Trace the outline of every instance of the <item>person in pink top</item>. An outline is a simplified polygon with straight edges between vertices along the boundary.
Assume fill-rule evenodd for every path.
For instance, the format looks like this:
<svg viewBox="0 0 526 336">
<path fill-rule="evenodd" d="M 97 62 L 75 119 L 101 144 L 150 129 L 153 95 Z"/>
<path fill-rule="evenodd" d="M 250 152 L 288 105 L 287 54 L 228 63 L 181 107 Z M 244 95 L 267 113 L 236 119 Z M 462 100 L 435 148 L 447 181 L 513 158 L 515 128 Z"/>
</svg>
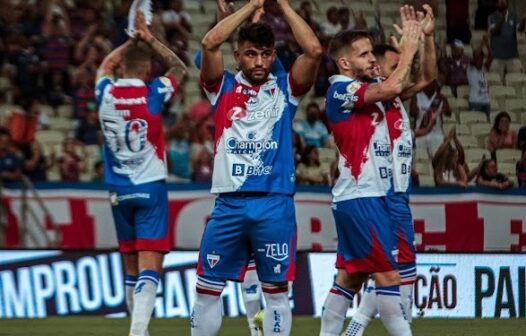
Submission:
<svg viewBox="0 0 526 336">
<path fill-rule="evenodd" d="M 515 131 L 510 129 L 509 126 L 511 119 L 510 115 L 506 112 L 501 112 L 495 117 L 494 124 L 489 135 L 488 146 L 488 150 L 492 153 L 492 157 L 497 149 L 508 148 L 516 148 L 517 140 L 517 135 Z"/>
</svg>

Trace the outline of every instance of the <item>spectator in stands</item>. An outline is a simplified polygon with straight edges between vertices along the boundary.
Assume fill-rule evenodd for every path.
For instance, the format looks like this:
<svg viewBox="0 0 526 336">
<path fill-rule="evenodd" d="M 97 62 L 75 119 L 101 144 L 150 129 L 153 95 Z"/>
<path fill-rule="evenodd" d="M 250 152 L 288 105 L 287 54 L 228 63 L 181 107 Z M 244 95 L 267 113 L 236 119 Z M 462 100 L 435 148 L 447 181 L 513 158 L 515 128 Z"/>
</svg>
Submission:
<svg viewBox="0 0 526 336">
<path fill-rule="evenodd" d="M 33 141 L 30 145 L 25 148 L 26 149 L 21 151 L 24 159 L 23 168 L 23 173 L 33 182 L 40 182 L 47 181 L 47 170 L 52 167 L 52 163 L 43 153 L 41 145 L 37 142 Z"/>
<path fill-rule="evenodd" d="M 329 147 L 329 135 L 328 131 L 326 127 L 320 119 L 320 107 L 316 102 L 312 102 L 307 105 L 306 110 L 306 120 L 299 120 L 295 125 L 295 130 L 304 141 L 307 146 L 312 146 L 317 148 L 322 147 Z"/>
<path fill-rule="evenodd" d="M 313 146 L 307 145 L 302 155 L 302 160 L 298 165 L 296 169 L 296 180 L 298 184 L 309 185 L 329 185 L 330 180 L 329 169 L 324 170 L 319 160 L 319 156 L 318 149 Z"/>
<path fill-rule="evenodd" d="M 80 182 L 80 174 L 84 172 L 86 167 L 81 157 L 76 154 L 76 148 L 75 139 L 69 138 L 64 140 L 63 147 L 63 155 L 58 159 L 59 171 L 61 176 L 61 180 L 65 182 Z M 84 157 L 87 155 L 83 155 Z"/>
<path fill-rule="evenodd" d="M 200 99 L 192 103 L 188 111 L 187 115 L 194 124 L 197 124 L 209 117 L 212 112 L 211 105 L 203 89 L 199 87 L 200 91 Z"/>
<path fill-rule="evenodd" d="M 262 22 L 269 24 L 273 29 L 274 35 L 275 35 L 276 47 L 286 44 L 288 39 L 289 34 L 291 31 L 289 26 L 286 22 L 281 11 L 277 2 L 275 1 L 265 1 L 264 6 L 264 14 L 262 18 Z"/>
<path fill-rule="evenodd" d="M 522 126 L 519 130 L 517 138 L 517 148 L 521 148 L 522 149 L 526 144 L 526 126 Z"/>
<path fill-rule="evenodd" d="M 518 187 L 522 188 L 526 188 L 526 144 L 521 147 L 522 154 L 521 158 L 516 164 L 516 172 L 518 184 Z"/>
<path fill-rule="evenodd" d="M 302 153 L 303 153 L 306 146 L 304 140 L 300 137 L 298 133 L 296 133 L 293 129 L 293 149 L 294 163 L 296 167 L 301 161 L 302 157 Z"/>
<path fill-rule="evenodd" d="M 451 87 L 454 96 L 457 97 L 457 87 L 461 85 L 468 85 L 467 70 L 471 62 L 470 58 L 464 54 L 464 47 L 463 42 L 457 39 L 451 45 L 451 56 L 447 57 L 442 57 L 439 63 L 439 70 L 445 74 L 445 84 Z"/>
<path fill-rule="evenodd" d="M 96 162 L 95 163 L 93 168 L 94 174 L 91 181 L 91 182 L 96 183 L 104 183 L 104 165 L 103 161 L 100 160 Z"/>
<path fill-rule="evenodd" d="M 190 143 L 189 139 L 190 137 L 188 124 L 182 121 L 178 121 L 173 126 L 169 133 L 168 146 L 167 152 L 169 171 L 170 174 L 175 176 L 178 181 L 182 181 L 189 182 L 191 177 L 192 177 L 190 167 Z"/>
<path fill-rule="evenodd" d="M 483 162 L 483 164 L 476 181 L 477 185 L 480 186 L 496 188 L 502 190 L 507 189 L 513 186 L 513 181 L 509 180 L 507 176 L 503 174 L 498 172 L 496 160 L 492 159 L 488 159 Z"/>
<path fill-rule="evenodd" d="M 473 111 L 478 111 L 486 113 L 489 122 L 491 108 L 488 84 L 486 78 L 486 72 L 489 71 L 492 61 L 492 53 L 488 41 L 487 36 L 485 36 L 480 45 L 473 52 L 473 59 L 467 71 L 467 75 L 470 88 L 469 103 L 469 109 Z M 487 52 L 487 57 L 484 53 L 483 48 L 485 45 Z"/>
<path fill-rule="evenodd" d="M 278 58 L 284 67 L 285 71 L 290 72 L 291 68 L 295 61 L 302 52 L 293 35 L 290 31 L 287 36 L 286 44 L 282 44 L 276 48 L 276 53 Z"/>
<path fill-rule="evenodd" d="M 81 120 L 85 118 L 89 111 L 89 106 L 95 99 L 95 94 L 93 88 L 95 84 L 95 73 L 88 67 L 84 67 L 80 66 L 75 72 L 72 83 L 73 85 L 73 91 L 72 95 L 73 101 L 73 110 L 74 115 L 69 117 Z"/>
<path fill-rule="evenodd" d="M 411 99 L 410 106 L 410 113 L 413 118 L 413 122 L 415 135 L 415 144 L 417 148 L 426 150 L 430 159 L 433 158 L 438 148 L 444 140 L 443 129 L 442 115 L 450 116 L 452 112 L 448 102 L 447 98 L 440 93 L 440 87 L 437 81 L 434 81 Z"/>
<path fill-rule="evenodd" d="M 40 110 L 40 104 L 38 99 L 34 97 L 28 96 L 21 103 L 22 111 L 11 111 L 11 112 L 7 119 L 7 123 L 8 127 L 11 131 L 11 139 L 14 145 L 23 150 L 30 146 L 35 139 L 37 129 L 45 129 L 49 127 L 49 120 Z"/>
<path fill-rule="evenodd" d="M 433 158 L 434 178 L 436 186 L 454 186 L 467 187 L 468 183 L 468 176 L 466 170 L 467 165 L 465 164 L 463 147 L 457 139 L 454 127 L 437 150 Z"/>
<path fill-rule="evenodd" d="M 341 26 L 339 20 L 339 14 L 338 10 L 339 9 L 334 6 L 332 6 L 327 9 L 326 14 L 326 22 L 322 22 L 322 33 L 323 37 L 327 38 L 331 38 L 333 36 L 341 30 Z"/>
<path fill-rule="evenodd" d="M 167 39 L 170 40 L 172 35 L 179 35 L 182 40 L 180 41 L 186 44 L 193 30 L 192 27 L 192 21 L 191 16 L 184 8 L 184 4 L 183 0 L 171 0 L 170 3 L 170 8 L 166 10 L 162 13 L 162 22 L 166 29 L 168 37 Z"/>
<path fill-rule="evenodd" d="M 319 23 L 315 20 L 313 16 L 313 12 L 312 3 L 309 1 L 302 1 L 300 5 L 300 7 L 297 11 L 298 13 L 304 20 L 314 32 L 317 36 L 320 36 L 322 32 L 322 28 Z"/>
<path fill-rule="evenodd" d="M 338 11 L 339 23 L 340 23 L 341 31 L 353 29 L 355 28 L 354 16 L 354 12 L 351 19 L 351 10 L 347 7 L 340 7 Z"/>
<path fill-rule="evenodd" d="M 213 158 L 210 151 L 206 147 L 202 147 L 196 158 L 193 163 L 192 172 L 192 181 L 199 183 L 208 183 L 212 181 L 213 163 Z"/>
<path fill-rule="evenodd" d="M 87 113 L 84 118 L 80 122 L 77 127 L 75 131 L 75 139 L 79 142 L 84 145 L 102 145 L 103 141 L 103 137 L 100 123 L 98 117 L 97 108 L 95 102 L 90 102 L 87 106 Z"/>
<path fill-rule="evenodd" d="M 36 94 L 39 90 L 39 81 L 42 80 L 41 75 L 42 71 L 40 66 L 41 60 L 39 55 L 36 49 L 31 42 L 31 37 L 27 34 L 19 34 L 6 38 L 6 51 L 7 61 L 14 66 L 16 70 L 14 79 L 14 83 L 19 90 L 16 94 L 17 97 L 23 97 Z"/>
<path fill-rule="evenodd" d="M 0 183 L 12 182 L 20 179 L 22 170 L 22 162 L 14 152 L 11 146 L 11 139 L 9 131 L 3 128 L 0 131 Z"/>
<path fill-rule="evenodd" d="M 475 19 L 474 28 L 477 30 L 487 30 L 488 26 L 488 19 L 489 15 L 496 11 L 497 9 L 498 0 L 478 0 L 478 6 L 475 15 Z"/>
<path fill-rule="evenodd" d="M 469 0 L 446 0 L 446 15 L 447 43 L 453 43 L 453 41 L 457 39 L 461 41 L 466 44 L 470 44 L 471 38 L 469 8 Z"/>
<path fill-rule="evenodd" d="M 328 54 L 327 51 L 328 45 L 330 41 L 329 39 L 323 39 L 323 37 L 320 41 L 323 49 L 323 53 L 321 57 L 316 79 L 314 85 L 314 95 L 317 97 L 323 97 L 325 96 L 330 85 L 329 78 L 334 75 L 338 73 L 338 70 L 336 64 Z"/>
<path fill-rule="evenodd" d="M 517 30 L 524 31 L 525 27 L 525 23 L 524 19 L 519 20 L 516 13 L 508 9 L 508 0 L 498 0 L 498 9 L 489 16 L 489 26 L 488 31 L 491 38 L 491 47 L 494 59 L 492 70 L 499 73 L 503 80 L 506 73 L 518 72 L 522 72 L 522 64 L 519 57 L 517 42 Z"/>
<path fill-rule="evenodd" d="M 516 148 L 517 142 L 517 135 L 515 131 L 509 128 L 510 123 L 511 119 L 510 115 L 506 112 L 500 112 L 495 118 L 494 123 L 489 135 L 488 144 L 488 149 L 491 153 L 494 159 L 496 150 L 504 148 Z"/>
</svg>

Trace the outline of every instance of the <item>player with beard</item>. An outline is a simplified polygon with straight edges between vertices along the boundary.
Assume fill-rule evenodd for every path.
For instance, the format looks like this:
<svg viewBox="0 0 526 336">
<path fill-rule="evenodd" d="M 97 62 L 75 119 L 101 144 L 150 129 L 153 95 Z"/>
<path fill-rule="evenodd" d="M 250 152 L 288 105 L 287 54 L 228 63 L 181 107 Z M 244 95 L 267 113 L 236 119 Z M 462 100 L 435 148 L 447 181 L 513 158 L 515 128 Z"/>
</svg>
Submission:
<svg viewBox="0 0 526 336">
<path fill-rule="evenodd" d="M 292 151 L 292 121 L 301 97 L 308 92 L 314 81 L 322 51 L 321 46 L 312 30 L 291 7 L 287 0 L 276 1 L 304 54 L 298 57 L 289 72 L 270 73 L 270 69 L 275 58 L 274 37 L 271 27 L 261 23 L 249 23 L 241 27 L 238 34 L 238 47 L 234 55 L 240 70 L 236 75 L 224 70 L 222 53 L 220 47 L 238 27 L 263 6 L 264 0 L 252 0 L 240 9 L 219 22 L 202 40 L 201 84 L 212 104 L 216 126 L 214 168 L 212 186 L 212 193 L 218 194 L 215 205 L 202 237 L 198 266 L 197 291 L 191 318 L 191 335 L 196 336 L 212 336 L 218 334 L 222 318 L 222 303 L 220 296 L 227 280 L 239 281 L 243 279 L 251 252 L 255 257 L 257 274 L 261 282 L 267 307 L 263 325 L 264 335 L 290 335 L 292 318 L 288 297 L 288 281 L 293 281 L 295 270 L 296 226 L 293 200 L 295 173 Z"/>
<path fill-rule="evenodd" d="M 400 294 L 400 277 L 393 252 L 395 241 L 386 198 L 393 172 L 393 167 L 389 136 L 385 118 L 386 108 L 400 108 L 393 101 L 411 85 L 409 75 L 414 56 L 418 48 L 421 31 L 420 25 L 413 21 L 405 24 L 400 45 L 400 61 L 390 77 L 380 83 L 373 83 L 376 59 L 373 54 L 372 39 L 367 32 L 355 31 L 345 31 L 337 34 L 331 42 L 329 53 L 338 66 L 340 74 L 330 78 L 331 85 L 326 97 L 326 112 L 340 155 L 339 164 L 340 176 L 333 188 L 333 211 L 338 235 L 337 262 L 338 274 L 324 304 L 320 336 L 339 335 L 342 328 L 348 306 L 369 275 L 374 274 L 376 281 L 377 306 L 383 323 L 390 335 L 403 336 L 412 334 L 401 307 Z"/>
<path fill-rule="evenodd" d="M 413 286 L 416 276 L 416 270 L 414 240 L 414 230 L 409 203 L 410 176 L 412 161 L 412 135 L 408 113 L 403 106 L 401 99 L 409 99 L 424 88 L 436 78 L 436 58 L 434 36 L 434 16 L 430 6 L 424 4 L 425 16 L 423 12 L 416 13 L 409 5 L 401 8 L 402 27 L 412 20 L 420 22 L 424 36 L 420 41 L 417 67 L 417 72 L 414 76 L 413 84 L 404 90 L 395 101 L 399 108 L 390 108 L 386 106 L 385 118 L 389 132 L 393 159 L 393 171 L 391 185 L 386 197 L 389 214 L 395 225 L 395 235 L 399 236 L 395 248 L 398 252 L 397 259 L 401 279 L 400 290 L 400 295 L 405 315 L 410 323 L 412 318 Z M 365 288 L 360 305 L 346 331 L 345 336 L 361 336 L 370 321 L 378 312 L 374 281 L 370 280 Z M 377 81 L 381 81 L 391 76 L 400 61 L 400 55 L 397 42 L 395 38 L 392 45 L 379 45 L 374 47 L 373 52 L 376 58 L 378 74 Z"/>
</svg>

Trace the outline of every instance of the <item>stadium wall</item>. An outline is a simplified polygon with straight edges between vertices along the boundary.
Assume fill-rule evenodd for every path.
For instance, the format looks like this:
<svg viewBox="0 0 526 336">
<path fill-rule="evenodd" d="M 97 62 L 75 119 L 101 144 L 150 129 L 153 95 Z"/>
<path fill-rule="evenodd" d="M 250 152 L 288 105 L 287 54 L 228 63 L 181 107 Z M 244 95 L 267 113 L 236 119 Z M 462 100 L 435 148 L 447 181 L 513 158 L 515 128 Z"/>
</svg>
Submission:
<svg viewBox="0 0 526 336">
<path fill-rule="evenodd" d="M 124 284 L 122 265 L 119 253 L 112 251 L 9 250 L 2 250 L 0 254 L 0 319 L 19 318 L 42 318 L 50 316 L 105 315 L 109 317 L 125 317 Z M 413 312 L 415 317 L 434 318 L 526 318 L 526 254 L 428 254 L 417 255 L 417 275 Z M 194 288 L 196 280 L 197 252 L 171 252 L 166 257 L 162 279 L 157 296 L 154 315 L 161 318 L 188 317 L 194 300 Z M 297 279 L 290 292 L 290 300 L 294 314 L 319 317 L 325 297 L 333 281 L 335 255 L 331 253 L 313 253 L 299 252 L 298 257 Z M 234 317 L 244 314 L 240 288 L 236 283 L 228 283 L 223 294 L 224 311 L 226 316 Z M 361 295 L 357 295 L 347 315 L 351 316 L 359 303 Z"/>
<path fill-rule="evenodd" d="M 506 252 L 526 251 L 526 190 L 514 189 L 505 192 L 478 188 L 461 189 L 457 188 L 418 188 L 410 196 L 418 251 L 479 252 L 497 251 Z M 27 225 L 22 226 L 22 192 L 16 188 L 4 189 L 2 199 L 7 219 L 7 227 L 5 233 L 6 247 L 49 247 L 38 229 L 40 225 L 59 249 L 107 249 L 116 247 L 116 238 L 108 195 L 103 186 L 95 184 L 38 184 L 37 188 L 41 198 L 50 211 L 49 217 L 38 207 L 35 199 L 30 196 L 28 204 L 34 211 L 37 219 L 27 216 Z M 169 200 L 169 233 L 172 238 L 174 249 L 194 250 L 199 248 L 201 234 L 214 203 L 214 196 L 209 194 L 209 187 L 197 185 L 170 185 Z M 328 188 L 299 188 L 295 198 L 298 229 L 298 249 L 304 251 L 334 251 L 336 247 L 336 232 L 330 205 L 331 198 Z M 34 235 L 21 235 L 26 229 Z M 52 223 L 59 227 L 54 231 Z"/>
</svg>

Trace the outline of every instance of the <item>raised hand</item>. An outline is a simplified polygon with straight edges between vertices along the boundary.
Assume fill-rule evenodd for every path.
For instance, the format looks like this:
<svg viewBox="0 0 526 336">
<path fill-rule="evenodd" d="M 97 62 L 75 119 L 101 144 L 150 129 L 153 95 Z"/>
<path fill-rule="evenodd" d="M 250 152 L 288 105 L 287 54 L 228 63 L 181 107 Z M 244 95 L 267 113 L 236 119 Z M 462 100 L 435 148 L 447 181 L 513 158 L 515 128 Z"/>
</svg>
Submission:
<svg viewBox="0 0 526 336">
<path fill-rule="evenodd" d="M 423 7 L 425 14 L 424 18 L 421 20 L 419 20 L 421 24 L 423 33 L 428 36 L 433 34 L 435 29 L 435 19 L 434 15 L 433 10 L 428 4 L 424 4 Z"/>
<path fill-rule="evenodd" d="M 225 0 L 217 0 L 217 7 L 218 11 L 217 16 L 217 20 L 220 21 L 227 17 L 234 12 L 234 3 L 232 2 L 227 3 Z"/>
<path fill-rule="evenodd" d="M 144 13 L 140 10 L 138 10 L 135 17 L 135 35 L 134 37 L 145 42 L 149 42 L 152 38 L 153 36 L 150 31 L 147 25 L 145 20 Z"/>
<path fill-rule="evenodd" d="M 258 9 L 263 7 L 265 0 L 250 0 L 250 3 L 254 5 Z M 281 0 L 277 3 L 284 2 L 288 3 L 288 1 L 286 0 Z"/>
<path fill-rule="evenodd" d="M 409 21 L 403 29 L 403 33 L 399 45 L 399 49 L 402 53 L 407 52 L 414 55 L 418 49 L 420 40 L 421 32 L 421 27 L 419 23 L 415 21 Z"/>
</svg>

